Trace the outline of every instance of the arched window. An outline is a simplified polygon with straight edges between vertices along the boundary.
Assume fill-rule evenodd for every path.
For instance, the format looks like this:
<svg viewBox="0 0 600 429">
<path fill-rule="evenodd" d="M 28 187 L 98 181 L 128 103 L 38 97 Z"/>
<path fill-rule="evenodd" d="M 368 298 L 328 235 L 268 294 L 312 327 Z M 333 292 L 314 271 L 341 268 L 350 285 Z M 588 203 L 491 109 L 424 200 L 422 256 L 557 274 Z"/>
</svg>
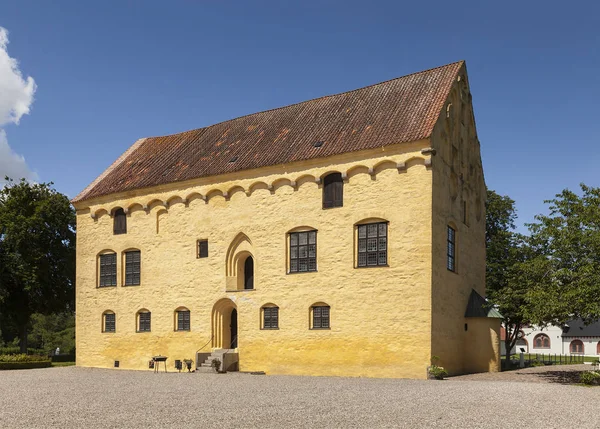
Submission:
<svg viewBox="0 0 600 429">
<path fill-rule="evenodd" d="M 123 234 L 127 233 L 127 227 L 126 212 L 121 208 L 119 208 L 114 211 L 113 218 L 113 231 L 114 235 Z"/>
<path fill-rule="evenodd" d="M 388 266 L 388 256 L 387 252 L 388 246 L 388 224 L 385 220 L 384 222 L 377 222 L 360 224 L 356 226 L 357 230 L 357 254 L 356 267 Z"/>
<path fill-rule="evenodd" d="M 125 277 L 124 286 L 135 286 L 140 285 L 141 277 L 141 253 L 138 249 L 128 250 L 129 251 L 124 252 L 125 268 Z"/>
<path fill-rule="evenodd" d="M 318 303 L 311 306 L 311 318 L 310 329 L 330 329 L 330 307 L 326 304 L 322 303 Z"/>
<path fill-rule="evenodd" d="M 137 332 L 151 332 L 151 312 L 145 309 L 142 309 L 137 312 L 136 318 Z"/>
<path fill-rule="evenodd" d="M 261 329 L 279 329 L 279 307 L 273 304 L 265 304 L 261 309 L 262 314 L 261 321 Z"/>
<path fill-rule="evenodd" d="M 111 250 L 108 250 L 101 253 L 98 257 L 98 287 L 109 287 L 117 285 L 117 262 L 116 253 Z"/>
<path fill-rule="evenodd" d="M 175 312 L 175 331 L 190 331 L 190 312 L 187 308 L 183 307 L 179 307 Z"/>
<path fill-rule="evenodd" d="M 339 207 L 343 207 L 343 181 L 341 173 L 331 173 L 324 177 L 323 184 L 323 209 L 330 208 Z"/>
<path fill-rule="evenodd" d="M 249 290 L 254 289 L 254 261 L 252 256 L 248 256 L 244 263 L 244 289 Z"/>
<path fill-rule="evenodd" d="M 535 336 L 534 341 L 534 348 L 538 349 L 541 348 L 550 348 L 550 338 L 545 334 L 539 334 Z"/>
<path fill-rule="evenodd" d="M 307 231 L 291 232 L 289 234 L 289 273 L 317 271 L 317 258 L 316 254 L 317 248 L 316 244 L 317 236 L 317 230 L 305 230 Z"/>
<path fill-rule="evenodd" d="M 109 310 L 106 310 L 102 315 L 102 332 L 107 333 L 112 332 L 116 332 L 116 317 L 115 313 Z"/>
<path fill-rule="evenodd" d="M 570 353 L 573 354 L 584 354 L 584 346 L 582 341 L 577 339 L 573 340 L 570 344 Z"/>
</svg>

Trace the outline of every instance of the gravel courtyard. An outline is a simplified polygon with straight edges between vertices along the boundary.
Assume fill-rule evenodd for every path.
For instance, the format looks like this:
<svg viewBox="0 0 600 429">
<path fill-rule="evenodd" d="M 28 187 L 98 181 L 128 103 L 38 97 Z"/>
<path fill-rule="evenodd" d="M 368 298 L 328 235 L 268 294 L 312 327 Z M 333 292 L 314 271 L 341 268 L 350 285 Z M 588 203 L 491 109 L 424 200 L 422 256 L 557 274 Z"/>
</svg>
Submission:
<svg viewBox="0 0 600 429">
<path fill-rule="evenodd" d="M 600 416 L 596 411 L 600 399 L 600 389 L 561 384 L 561 377 L 544 377 L 544 383 L 493 380 L 475 376 L 458 377 L 443 381 L 426 381 L 383 379 L 276 376 L 264 376 L 234 373 L 222 375 L 212 374 L 161 373 L 65 367 L 33 370 L 0 372 L 0 428 L 160 428 L 173 427 L 232 428 L 257 427 L 288 428 L 313 427 L 366 428 L 395 427 L 482 428 L 556 428 L 563 427 L 600 428 Z"/>
</svg>

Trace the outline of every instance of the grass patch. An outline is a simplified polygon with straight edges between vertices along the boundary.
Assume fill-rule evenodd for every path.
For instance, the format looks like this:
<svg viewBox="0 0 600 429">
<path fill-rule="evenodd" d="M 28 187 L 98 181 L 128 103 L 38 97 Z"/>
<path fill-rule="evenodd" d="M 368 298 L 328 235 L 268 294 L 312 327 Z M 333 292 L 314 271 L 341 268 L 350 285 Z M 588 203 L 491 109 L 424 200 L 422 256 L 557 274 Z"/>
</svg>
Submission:
<svg viewBox="0 0 600 429">
<path fill-rule="evenodd" d="M 52 362 L 52 367 L 60 367 L 75 366 L 76 363 L 74 362 Z"/>
</svg>

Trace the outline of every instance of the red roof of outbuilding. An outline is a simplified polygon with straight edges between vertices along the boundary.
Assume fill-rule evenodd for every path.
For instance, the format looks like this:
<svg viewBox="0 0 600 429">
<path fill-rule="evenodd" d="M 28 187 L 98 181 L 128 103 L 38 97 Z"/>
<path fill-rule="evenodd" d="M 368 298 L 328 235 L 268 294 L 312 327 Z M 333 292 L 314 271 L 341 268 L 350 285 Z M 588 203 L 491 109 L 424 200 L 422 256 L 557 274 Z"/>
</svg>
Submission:
<svg viewBox="0 0 600 429">
<path fill-rule="evenodd" d="M 308 159 L 319 158 L 398 143 L 416 141 L 430 136 L 453 82 L 464 62 L 459 62 L 416 73 L 352 91 L 323 97 L 284 107 L 248 115 L 203 128 L 172 135 L 139 140 L 90 185 L 72 201 L 77 202 L 104 195 L 146 187 Z M 314 147 L 315 142 L 323 142 L 321 147 Z"/>
</svg>

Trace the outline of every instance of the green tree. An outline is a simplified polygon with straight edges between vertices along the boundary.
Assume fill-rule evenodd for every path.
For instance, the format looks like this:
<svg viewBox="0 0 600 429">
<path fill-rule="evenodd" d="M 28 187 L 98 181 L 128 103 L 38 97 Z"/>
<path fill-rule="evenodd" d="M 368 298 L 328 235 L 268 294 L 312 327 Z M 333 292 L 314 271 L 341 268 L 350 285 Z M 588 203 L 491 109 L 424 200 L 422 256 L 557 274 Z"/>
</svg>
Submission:
<svg viewBox="0 0 600 429">
<path fill-rule="evenodd" d="M 594 188 L 581 184 L 581 196 L 567 189 L 556 195 L 554 199 L 546 201 L 549 205 L 549 214 L 536 216 L 537 223 L 529 225 L 532 241 L 538 252 L 547 256 L 544 280 L 532 286 L 528 294 L 527 316 L 536 324 L 552 324 L 561 325 L 575 318 L 581 318 L 589 322 L 600 319 L 600 188 Z"/>
<path fill-rule="evenodd" d="M 7 184 L 0 192 L 0 312 L 3 320 L 8 320 L 18 327 L 21 351 L 26 352 L 27 348 L 28 327 L 32 313 L 50 314 L 54 312 L 73 311 L 75 262 L 75 214 L 67 197 L 52 188 L 52 183 L 31 184 L 23 180 L 15 182 L 7 178 Z"/>
<path fill-rule="evenodd" d="M 531 246 L 529 237 L 516 233 L 515 228 L 516 211 L 514 201 L 507 196 L 501 196 L 492 190 L 488 190 L 486 202 L 486 291 L 488 300 L 495 305 L 503 316 L 503 325 L 505 332 L 506 361 L 508 364 L 510 352 L 520 337 L 521 329 L 530 322 L 528 310 L 530 289 L 542 282 L 549 268 L 549 261 L 535 247 Z"/>
</svg>

